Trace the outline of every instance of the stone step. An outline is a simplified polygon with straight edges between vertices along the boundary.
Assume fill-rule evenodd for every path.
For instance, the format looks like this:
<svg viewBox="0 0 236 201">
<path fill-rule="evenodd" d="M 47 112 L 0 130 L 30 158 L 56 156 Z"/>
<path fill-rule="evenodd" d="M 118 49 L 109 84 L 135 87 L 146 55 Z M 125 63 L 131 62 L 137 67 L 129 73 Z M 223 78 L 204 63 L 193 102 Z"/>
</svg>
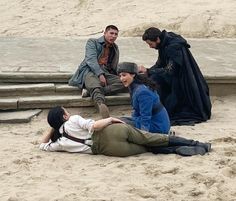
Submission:
<svg viewBox="0 0 236 201">
<path fill-rule="evenodd" d="M 57 73 L 53 72 L 45 72 L 41 73 L 35 72 L 0 72 L 0 83 L 68 83 L 68 81 L 72 75 L 72 73 L 70 72 L 63 72 Z M 206 79 L 207 83 L 232 83 L 236 84 L 236 77 L 235 75 L 229 76 L 230 75 L 220 76 L 216 76 L 204 75 L 205 79 Z"/>
<path fill-rule="evenodd" d="M 83 107 L 94 106 L 94 104 L 90 97 L 86 98 L 83 98 L 79 95 L 44 95 L 40 96 L 33 96 L 21 97 L 5 98 L 1 98 L 0 101 L 0 110 L 7 110 L 12 109 L 16 110 L 21 109 L 30 109 L 35 108 L 39 109 L 46 108 L 50 108 L 54 106 L 59 105 L 67 107 Z M 129 105 L 130 103 L 130 97 L 128 93 L 121 93 L 114 96 L 106 96 L 106 104 L 109 105 Z"/>
<path fill-rule="evenodd" d="M 3 76 L 1 82 L 0 87 L 0 97 L 24 96 L 49 95 L 63 94 L 80 95 L 82 91 L 76 87 L 68 86 L 67 82 L 68 78 L 68 74 L 54 73 L 39 73 L 39 77 L 35 78 L 35 83 L 30 82 L 34 80 L 31 78 L 36 76 L 33 74 L 34 76 L 29 76 L 27 75 L 32 73 L 26 73 L 28 80 L 23 81 L 25 77 L 22 74 L 22 77 L 15 78 L 12 75 L 11 79 L 6 79 Z M 210 94 L 213 96 L 220 96 L 231 95 L 236 94 L 236 76 L 204 76 L 209 86 L 210 90 Z M 13 82 L 14 80 L 18 82 L 18 84 Z M 43 81 L 48 81 L 48 83 L 43 83 Z M 7 80 L 10 81 L 12 82 L 7 83 Z M 4 74 L 3 72 L 0 76 Z"/>
<path fill-rule="evenodd" d="M 72 73 L 64 72 L 57 73 L 53 72 L 54 73 L 48 72 L 41 73 L 35 72 L 1 72 L 0 75 L 0 82 L 3 83 L 68 83 L 68 81 L 72 75 Z"/>
<path fill-rule="evenodd" d="M 5 97 L 22 96 L 20 97 L 27 96 L 45 95 L 62 94 L 81 95 L 81 90 L 77 87 L 68 86 L 68 84 L 64 84 L 44 83 L 39 83 L 37 84 L 1 84 L 0 87 L 0 97 Z"/>
<path fill-rule="evenodd" d="M 207 82 L 209 87 L 211 97 L 212 96 L 220 96 L 235 95 L 236 93 L 236 76 L 205 76 L 205 78 Z"/>
</svg>

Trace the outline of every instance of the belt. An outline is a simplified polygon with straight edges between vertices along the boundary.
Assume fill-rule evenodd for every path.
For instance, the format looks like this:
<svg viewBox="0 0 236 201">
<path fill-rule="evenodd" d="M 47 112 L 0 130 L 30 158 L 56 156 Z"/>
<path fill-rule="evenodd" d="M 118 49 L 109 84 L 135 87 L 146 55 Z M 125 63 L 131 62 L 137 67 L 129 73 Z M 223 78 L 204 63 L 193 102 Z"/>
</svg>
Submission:
<svg viewBox="0 0 236 201">
<path fill-rule="evenodd" d="M 91 138 L 85 139 L 83 139 L 77 138 L 67 134 L 65 131 L 64 125 L 63 127 L 63 137 L 65 137 L 73 141 L 75 141 L 81 143 L 90 147 L 92 146 L 93 142 Z"/>
</svg>

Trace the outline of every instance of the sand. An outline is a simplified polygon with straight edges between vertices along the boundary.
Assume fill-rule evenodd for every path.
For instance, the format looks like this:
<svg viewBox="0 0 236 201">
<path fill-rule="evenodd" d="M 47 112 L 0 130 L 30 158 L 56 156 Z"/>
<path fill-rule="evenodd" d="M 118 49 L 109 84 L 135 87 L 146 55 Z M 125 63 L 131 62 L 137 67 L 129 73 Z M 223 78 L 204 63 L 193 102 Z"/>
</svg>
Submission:
<svg viewBox="0 0 236 201">
<path fill-rule="evenodd" d="M 226 97 L 212 97 L 212 117 L 210 121 L 192 126 L 172 127 L 181 136 L 212 143 L 212 152 L 203 156 L 183 157 L 176 155 L 154 155 L 150 153 L 124 158 L 88 155 L 84 154 L 54 153 L 43 152 L 38 149 L 41 135 L 48 127 L 46 120 L 47 109 L 29 123 L 21 124 L 0 124 L 1 131 L 0 150 L 0 201 L 7 201 L 93 201 L 155 201 L 180 200 L 207 201 L 211 200 L 224 201 L 232 201 L 236 199 L 236 150 L 235 146 L 236 140 L 236 95 Z M 181 34 L 186 37 L 199 37 L 236 38 L 236 5 L 235 0 L 215 1 L 205 0 L 189 1 L 183 0 L 177 1 L 137 0 L 119 0 L 115 1 L 95 0 L 66 1 L 62 0 L 16 0 L 12 1 L 0 0 L 0 37 L 59 37 L 63 38 L 100 35 L 105 26 L 112 23 L 119 27 L 121 36 L 140 36 L 147 27 L 154 26 Z M 80 114 L 85 117 L 99 118 L 94 108 L 79 108 L 70 110 L 72 114 Z M 130 115 L 130 107 L 110 107 L 112 116 Z"/>
<path fill-rule="evenodd" d="M 174 154 L 168 155 L 156 155 L 149 153 L 124 158 L 110 157 L 100 155 L 96 155 L 61 153 L 50 153 L 38 150 L 41 135 L 48 127 L 46 121 L 47 110 L 44 110 L 39 116 L 34 118 L 30 123 L 9 125 L 10 124 L 1 124 L 0 158 L 1 162 L 0 167 L 0 200 L 15 201 L 50 201 L 93 200 L 135 201 L 140 200 L 146 200 L 150 201 L 159 200 L 220 200 L 231 201 L 235 200 L 236 194 L 235 188 L 236 174 L 236 129 L 235 125 L 236 119 L 236 96 L 229 96 L 225 98 L 220 98 L 212 97 L 213 109 L 212 119 L 207 122 L 191 126 L 177 126 L 172 128 L 181 136 L 195 139 L 212 143 L 212 152 L 203 156 L 182 157 Z M 91 116 L 96 119 L 98 116 L 93 108 L 79 108 L 77 109 L 70 109 L 71 114 L 80 114 L 85 117 Z M 127 105 L 123 107 L 111 107 L 111 112 L 112 116 L 123 115 L 129 115 L 130 109 Z"/>
<path fill-rule="evenodd" d="M 119 0 L 115 1 L 99 0 L 72 0 L 68 1 L 64 0 L 16 0 L 12 1 L 6 0 L 0 0 L 0 36 L 23 37 L 72 37 L 94 35 L 103 31 L 106 25 L 110 24 L 114 24 L 119 27 L 121 36 L 140 36 L 145 28 L 151 26 L 155 26 L 170 31 L 174 31 L 187 37 L 236 37 L 236 5 L 235 0 L 200 0 L 194 1 L 180 0 L 176 1 L 170 0 L 163 1 L 157 0 Z"/>
</svg>

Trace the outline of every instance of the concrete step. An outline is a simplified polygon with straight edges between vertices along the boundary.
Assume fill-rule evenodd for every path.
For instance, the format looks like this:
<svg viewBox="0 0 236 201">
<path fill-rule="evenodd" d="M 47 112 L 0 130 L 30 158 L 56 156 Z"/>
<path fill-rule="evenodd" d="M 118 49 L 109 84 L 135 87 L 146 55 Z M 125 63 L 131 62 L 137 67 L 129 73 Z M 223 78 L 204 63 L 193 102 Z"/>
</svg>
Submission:
<svg viewBox="0 0 236 201">
<path fill-rule="evenodd" d="M 67 107 L 80 107 L 93 106 L 93 103 L 90 98 L 81 98 L 81 90 L 76 87 L 72 87 L 67 84 L 68 80 L 71 75 L 67 73 L 41 73 L 37 74 L 33 73 L 24 73 L 8 74 L 6 77 L 6 73 L 0 73 L 1 80 L 0 89 L 0 110 L 21 109 L 44 108 L 49 108 L 56 105 L 63 105 Z M 236 94 L 236 76 L 205 76 L 206 80 L 208 83 L 210 90 L 210 96 L 223 96 Z M 124 93 L 125 94 L 119 94 L 115 96 L 107 96 L 107 105 L 121 105 L 130 104 L 130 99 L 128 94 Z"/>
<path fill-rule="evenodd" d="M 86 98 L 83 98 L 79 95 L 44 95 L 40 96 L 33 96 L 21 97 L 5 98 L 1 98 L 0 101 L 0 110 L 4 110 L 15 109 L 13 110 L 22 109 L 30 109 L 35 108 L 39 109 L 46 108 L 50 108 L 54 106 L 59 105 L 67 107 L 83 107 L 94 106 L 94 104 L 90 97 Z M 128 93 L 121 93 L 114 96 L 106 96 L 106 104 L 109 105 L 129 105 L 130 103 L 130 97 Z"/>
<path fill-rule="evenodd" d="M 41 73 L 35 72 L 0 72 L 0 83 L 68 83 L 68 81 L 72 75 L 72 73 L 70 72 L 63 72 L 57 73 L 53 72 L 45 72 Z M 208 83 L 232 83 L 236 84 L 236 76 L 234 75 L 216 76 L 204 75 L 205 78 Z"/>
<path fill-rule="evenodd" d="M 236 93 L 236 76 L 205 76 L 205 78 L 207 82 L 209 87 L 211 97 L 212 96 L 220 96 L 235 95 Z"/>
<path fill-rule="evenodd" d="M 48 72 L 41 73 L 37 72 L 1 72 L 0 75 L 0 82 L 3 83 L 68 83 L 68 81 L 72 75 L 72 73 L 64 72 L 57 73 L 53 72 L 54 73 Z"/>
<path fill-rule="evenodd" d="M 68 86 L 68 80 L 71 74 L 65 73 L 37 73 L 39 74 L 31 73 L 16 73 L 12 74 L 0 73 L 0 97 L 24 96 L 45 95 L 62 94 L 81 95 L 81 90 L 75 87 Z M 216 96 L 222 96 L 236 94 L 236 76 L 204 76 L 209 86 L 210 90 L 210 94 Z"/>
<path fill-rule="evenodd" d="M 61 94 L 81 95 L 81 90 L 77 87 L 68 86 L 68 84 L 60 84 L 48 83 L 28 84 L 13 84 L 9 83 L 11 84 L 1 84 L 0 87 L 0 97 L 5 97 L 22 96 L 20 97 L 27 96 L 46 95 L 51 95 L 56 94 L 60 95 Z"/>
</svg>

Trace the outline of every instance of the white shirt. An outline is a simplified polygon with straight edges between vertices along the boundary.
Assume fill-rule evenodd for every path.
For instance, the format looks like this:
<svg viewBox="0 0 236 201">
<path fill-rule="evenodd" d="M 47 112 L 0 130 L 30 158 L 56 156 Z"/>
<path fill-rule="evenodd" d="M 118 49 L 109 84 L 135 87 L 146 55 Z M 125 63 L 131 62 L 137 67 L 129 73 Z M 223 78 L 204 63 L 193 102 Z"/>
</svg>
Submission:
<svg viewBox="0 0 236 201">
<path fill-rule="evenodd" d="M 63 134 L 63 127 L 64 125 L 65 132 L 69 135 L 82 139 L 86 139 L 91 138 L 91 137 L 93 133 L 93 125 L 95 121 L 91 119 L 85 119 L 78 115 L 72 115 L 74 116 L 70 116 L 69 120 L 67 121 L 60 127 L 59 132 Z M 91 148 L 88 146 L 84 144 L 77 142 L 71 140 L 65 137 L 60 137 L 57 141 L 53 142 L 51 140 L 47 143 L 44 143 L 40 144 L 40 149 L 46 151 L 60 151 L 75 152 L 92 153 Z"/>
</svg>

